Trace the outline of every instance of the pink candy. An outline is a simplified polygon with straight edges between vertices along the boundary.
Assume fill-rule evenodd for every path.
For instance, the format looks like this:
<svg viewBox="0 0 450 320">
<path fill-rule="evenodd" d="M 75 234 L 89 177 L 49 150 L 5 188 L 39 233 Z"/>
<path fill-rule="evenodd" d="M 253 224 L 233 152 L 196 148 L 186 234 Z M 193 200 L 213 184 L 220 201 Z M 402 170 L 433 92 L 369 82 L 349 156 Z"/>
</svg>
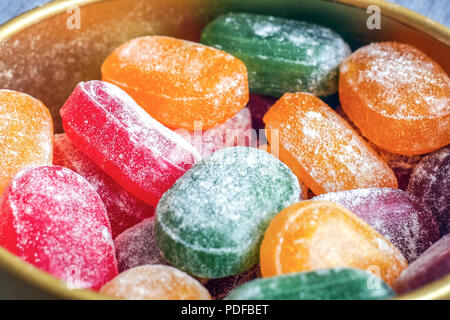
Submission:
<svg viewBox="0 0 450 320">
<path fill-rule="evenodd" d="M 328 200 L 342 205 L 362 219 L 390 241 L 400 250 L 408 262 L 412 262 L 429 247 L 439 239 L 439 234 L 438 225 L 431 211 L 420 203 L 418 199 L 404 191 L 398 189 L 386 188 L 370 188 L 366 189 L 359 189 L 329 193 L 312 198 L 315 200 Z"/>
<path fill-rule="evenodd" d="M 67 135 L 77 148 L 85 154 L 120 185 L 133 195 L 151 205 L 156 205 L 161 195 L 200 158 L 200 154 L 187 142 L 178 135 L 155 120 L 140 107 L 121 89 L 114 85 L 100 81 L 89 81 L 78 84 L 60 111 L 63 122 L 63 126 Z"/>
<path fill-rule="evenodd" d="M 246 108 L 244 108 L 232 118 L 228 120 L 224 123 L 216 127 L 202 131 L 190 131 L 182 129 L 177 129 L 175 132 L 179 134 L 195 147 L 201 154 L 204 157 L 220 149 L 235 146 L 245 146 L 256 147 L 256 132 L 252 128 L 252 122 L 250 110 Z"/>
<path fill-rule="evenodd" d="M 117 275 L 117 268 L 110 226 L 104 205 L 93 187 L 82 177 L 69 169 L 56 166 L 37 166 L 27 168 L 18 173 L 5 190 L 0 201 L 0 245 L 29 263 L 65 281 L 69 287 L 97 289 Z"/>
<path fill-rule="evenodd" d="M 394 283 L 393 287 L 399 294 L 406 293 L 447 275 L 450 274 L 450 233 L 442 238 L 432 246 L 425 251 L 416 261 L 409 265 L 409 267 L 404 270 Z"/>
<path fill-rule="evenodd" d="M 441 235 L 444 235 L 450 232 L 450 145 L 446 146 L 424 157 L 414 170 L 411 176 L 408 186 L 407 191 L 414 195 L 419 199 L 427 206 L 428 206 L 435 216 L 439 224 Z"/>
<path fill-rule="evenodd" d="M 85 155 L 75 147 L 65 134 L 59 134 L 54 136 L 53 164 L 63 166 L 76 172 L 85 178 L 96 190 L 103 202 L 107 211 L 111 225 L 113 239 L 120 233 L 154 214 L 154 208 L 151 206 L 136 198 L 120 186 Z"/>
</svg>

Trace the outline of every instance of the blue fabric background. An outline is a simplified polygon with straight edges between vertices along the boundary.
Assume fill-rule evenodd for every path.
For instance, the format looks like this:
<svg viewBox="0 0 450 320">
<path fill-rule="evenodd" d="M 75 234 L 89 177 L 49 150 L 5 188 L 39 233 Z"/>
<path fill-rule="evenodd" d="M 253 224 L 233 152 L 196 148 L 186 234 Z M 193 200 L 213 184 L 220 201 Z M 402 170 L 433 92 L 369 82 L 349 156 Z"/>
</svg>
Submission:
<svg viewBox="0 0 450 320">
<path fill-rule="evenodd" d="M 450 0 L 391 0 L 391 1 L 406 7 L 420 13 L 441 23 L 450 28 Z M 2 24 L 11 18 L 36 7 L 51 1 L 47 0 L 0 0 L 0 24 Z"/>
</svg>

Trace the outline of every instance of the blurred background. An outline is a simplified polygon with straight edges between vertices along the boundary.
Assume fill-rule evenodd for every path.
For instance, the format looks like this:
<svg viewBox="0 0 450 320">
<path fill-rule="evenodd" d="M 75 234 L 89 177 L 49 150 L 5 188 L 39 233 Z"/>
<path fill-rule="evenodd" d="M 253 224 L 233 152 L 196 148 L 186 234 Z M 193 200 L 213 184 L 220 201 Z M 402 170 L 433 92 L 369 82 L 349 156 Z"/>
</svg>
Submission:
<svg viewBox="0 0 450 320">
<path fill-rule="evenodd" d="M 450 28 L 450 0 L 390 0 L 390 1 L 398 4 L 420 13 Z M 52 0 L 0 0 L 0 25 L 12 18 L 22 13 L 51 1 Z"/>
</svg>

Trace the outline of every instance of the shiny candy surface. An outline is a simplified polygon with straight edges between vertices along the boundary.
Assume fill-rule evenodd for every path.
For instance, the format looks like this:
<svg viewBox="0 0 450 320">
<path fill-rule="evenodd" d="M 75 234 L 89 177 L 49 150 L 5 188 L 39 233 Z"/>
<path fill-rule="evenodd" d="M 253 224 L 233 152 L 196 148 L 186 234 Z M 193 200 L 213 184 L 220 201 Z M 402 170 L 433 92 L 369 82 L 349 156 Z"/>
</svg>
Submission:
<svg viewBox="0 0 450 320">
<path fill-rule="evenodd" d="M 335 267 L 351 267 L 374 272 L 382 278 L 387 284 L 392 284 L 401 271 L 407 267 L 407 262 L 398 249 L 371 227 L 345 208 L 332 202 L 308 200 L 296 203 L 282 210 L 271 222 L 264 236 L 260 251 L 260 263 L 263 277 L 269 277 L 288 273 Z"/>
<path fill-rule="evenodd" d="M 204 129 L 217 126 L 233 116 L 244 107 L 248 100 L 247 70 L 244 64 L 238 59 L 222 51 L 200 44 L 164 36 L 147 36 L 131 40 L 117 48 L 104 62 L 102 66 L 102 79 L 115 84 L 122 88 L 129 94 L 154 118 L 169 127 L 193 130 L 196 121 L 200 121 Z"/>
</svg>

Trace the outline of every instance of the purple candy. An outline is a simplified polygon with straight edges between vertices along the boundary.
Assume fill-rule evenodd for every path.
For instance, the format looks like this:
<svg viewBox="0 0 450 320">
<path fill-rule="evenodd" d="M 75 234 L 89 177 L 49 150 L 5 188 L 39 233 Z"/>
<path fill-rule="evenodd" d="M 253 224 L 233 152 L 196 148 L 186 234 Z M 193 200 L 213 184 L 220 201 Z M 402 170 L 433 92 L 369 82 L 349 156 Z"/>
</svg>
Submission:
<svg viewBox="0 0 450 320">
<path fill-rule="evenodd" d="M 230 291 L 244 283 L 252 280 L 261 276 L 260 267 L 258 263 L 255 266 L 248 270 L 238 275 L 222 278 L 209 280 L 205 285 L 205 286 L 209 291 L 214 300 L 220 300 L 227 296 Z"/>
<path fill-rule="evenodd" d="M 425 251 L 421 256 L 404 270 L 394 283 L 393 287 L 398 293 L 403 294 L 432 282 L 450 273 L 450 234 L 448 234 L 442 238 Z"/>
<path fill-rule="evenodd" d="M 434 216 L 429 209 L 422 205 L 418 199 L 406 192 L 398 189 L 388 188 L 368 188 L 366 189 L 359 189 L 323 194 L 313 198 L 313 200 L 327 200 L 341 204 L 366 222 L 370 225 L 400 250 L 408 262 L 412 262 L 416 259 L 428 248 L 440 238 L 438 225 Z"/>
<path fill-rule="evenodd" d="M 277 99 L 265 96 L 254 94 L 250 94 L 249 101 L 247 105 L 251 112 L 253 129 L 257 130 L 258 133 L 260 129 L 264 129 L 265 127 L 263 120 L 264 115 L 269 109 L 276 101 Z"/>
<path fill-rule="evenodd" d="M 425 206 L 429 207 L 435 216 L 439 224 L 440 232 L 442 236 L 450 232 L 450 145 L 436 151 L 423 158 L 412 173 L 408 186 L 407 191 L 414 195 L 423 202 Z"/>
<path fill-rule="evenodd" d="M 150 264 L 161 264 L 166 265 L 168 264 L 161 256 L 156 245 L 154 237 L 154 218 L 149 218 L 121 233 L 115 240 L 116 256 L 118 263 L 119 273 L 135 267 Z"/>
</svg>

